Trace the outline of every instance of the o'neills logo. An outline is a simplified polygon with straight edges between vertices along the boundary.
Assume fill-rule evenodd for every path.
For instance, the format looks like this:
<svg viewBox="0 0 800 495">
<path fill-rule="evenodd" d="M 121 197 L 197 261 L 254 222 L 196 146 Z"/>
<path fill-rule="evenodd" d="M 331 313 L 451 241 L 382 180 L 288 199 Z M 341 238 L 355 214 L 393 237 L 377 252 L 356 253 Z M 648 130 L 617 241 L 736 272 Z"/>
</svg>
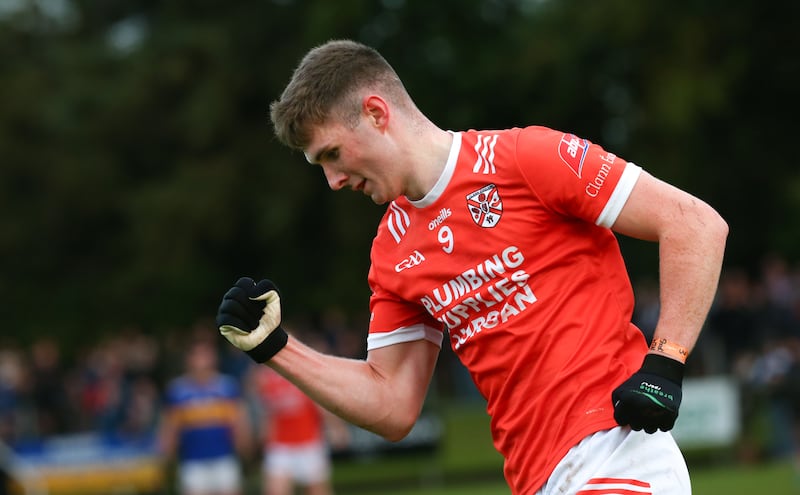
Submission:
<svg viewBox="0 0 800 495">
<path fill-rule="evenodd" d="M 502 213 L 502 201 L 499 195 L 497 188 L 494 184 L 490 184 L 478 190 L 473 192 L 466 196 L 467 206 L 475 223 L 480 226 L 486 228 L 494 227 L 500 220 Z"/>
<path fill-rule="evenodd" d="M 452 211 L 448 208 L 442 208 L 439 213 L 437 217 L 430 222 L 428 227 L 430 231 L 434 230 L 442 224 L 444 220 L 448 218 L 452 215 Z"/>
</svg>

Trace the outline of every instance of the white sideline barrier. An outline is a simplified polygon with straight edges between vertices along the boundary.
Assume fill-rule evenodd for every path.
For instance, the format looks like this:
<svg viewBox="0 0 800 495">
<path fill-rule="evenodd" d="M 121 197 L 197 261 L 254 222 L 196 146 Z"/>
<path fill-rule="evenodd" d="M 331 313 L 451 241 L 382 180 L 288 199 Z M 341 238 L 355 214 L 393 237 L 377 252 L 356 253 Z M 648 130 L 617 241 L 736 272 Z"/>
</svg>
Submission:
<svg viewBox="0 0 800 495">
<path fill-rule="evenodd" d="M 738 386 L 734 379 L 728 376 L 714 376 L 699 378 L 686 378 L 683 384 L 683 398 L 676 424 L 672 432 L 677 443 L 683 448 L 709 448 L 730 446 L 738 439 L 741 429 L 740 395 Z"/>
<path fill-rule="evenodd" d="M 4 470 L 12 480 L 18 483 L 23 495 L 48 495 L 48 490 L 38 479 L 36 471 L 27 468 L 21 465 L 14 452 L 7 446 L 0 441 L 0 469 Z"/>
</svg>

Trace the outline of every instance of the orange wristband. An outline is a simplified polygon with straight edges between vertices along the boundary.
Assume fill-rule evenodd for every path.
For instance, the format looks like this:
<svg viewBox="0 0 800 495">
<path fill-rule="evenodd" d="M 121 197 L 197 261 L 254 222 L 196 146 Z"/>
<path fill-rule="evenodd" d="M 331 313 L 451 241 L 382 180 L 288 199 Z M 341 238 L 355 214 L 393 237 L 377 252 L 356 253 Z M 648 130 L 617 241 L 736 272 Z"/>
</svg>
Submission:
<svg viewBox="0 0 800 495">
<path fill-rule="evenodd" d="M 663 338 L 659 339 L 654 339 L 650 346 L 650 350 L 663 354 L 684 363 L 688 356 L 688 350 L 684 347 L 678 344 L 669 341 L 666 339 Z"/>
</svg>

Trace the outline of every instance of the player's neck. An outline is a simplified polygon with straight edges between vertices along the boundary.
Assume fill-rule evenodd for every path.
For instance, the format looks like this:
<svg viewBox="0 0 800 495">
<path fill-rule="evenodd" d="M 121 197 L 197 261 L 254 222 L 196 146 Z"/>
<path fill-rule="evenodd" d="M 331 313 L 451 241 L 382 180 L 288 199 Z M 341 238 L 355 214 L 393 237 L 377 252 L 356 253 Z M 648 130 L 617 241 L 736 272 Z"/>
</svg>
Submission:
<svg viewBox="0 0 800 495">
<path fill-rule="evenodd" d="M 409 200 L 419 200 L 432 190 L 445 168 L 452 144 L 453 137 L 451 133 L 431 125 L 415 145 L 408 149 L 412 150 L 410 154 L 411 172 L 405 194 Z"/>
</svg>

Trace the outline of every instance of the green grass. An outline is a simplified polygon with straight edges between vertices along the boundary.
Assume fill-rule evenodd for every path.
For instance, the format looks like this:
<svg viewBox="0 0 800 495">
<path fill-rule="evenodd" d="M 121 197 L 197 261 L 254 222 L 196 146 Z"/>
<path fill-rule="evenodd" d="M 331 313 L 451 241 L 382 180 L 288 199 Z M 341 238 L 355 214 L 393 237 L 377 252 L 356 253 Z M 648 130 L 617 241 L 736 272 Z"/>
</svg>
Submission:
<svg viewBox="0 0 800 495">
<path fill-rule="evenodd" d="M 510 491 L 506 484 L 502 482 L 496 482 L 492 483 L 474 483 L 466 485 L 453 485 L 437 487 L 427 487 L 411 488 L 397 491 L 384 488 L 373 491 L 358 492 L 362 495 L 510 495 Z"/>
<path fill-rule="evenodd" d="M 790 463 L 777 463 L 748 467 L 732 466 L 692 470 L 693 495 L 751 495 L 755 494 L 772 495 L 800 495 L 800 485 Z M 503 481 L 486 482 L 474 482 L 463 484 L 454 483 L 436 484 L 435 479 L 412 486 L 395 488 L 389 483 L 373 489 L 359 490 L 359 495 L 509 495 L 510 491 Z"/>
<path fill-rule="evenodd" d="M 511 495 L 502 477 L 502 459 L 492 446 L 489 432 L 488 417 L 481 407 L 455 405 L 441 410 L 446 425 L 441 448 L 434 452 L 393 456 L 370 459 L 336 461 L 334 468 L 334 481 L 337 493 L 364 495 Z M 688 457 L 694 495 L 800 495 L 800 471 L 795 471 L 789 462 L 745 466 L 729 463 L 710 466 L 707 462 L 694 462 Z"/>
<path fill-rule="evenodd" d="M 694 495 L 750 495 L 754 494 L 773 495 L 795 495 L 800 494 L 800 478 L 790 462 L 783 462 L 745 466 L 736 465 L 713 468 L 690 470 Z"/>
<path fill-rule="evenodd" d="M 481 404 L 449 406 L 442 410 L 444 431 L 442 444 L 436 451 L 411 454 L 400 454 L 372 459 L 361 459 L 338 461 L 334 467 L 334 483 L 341 493 L 360 492 L 371 485 L 396 487 L 412 485 L 416 489 L 427 486 L 440 487 L 454 483 L 458 480 L 502 482 L 502 458 L 492 446 L 489 428 L 489 418 Z"/>
<path fill-rule="evenodd" d="M 480 404 L 454 404 L 441 408 L 445 431 L 440 447 L 436 451 L 400 454 L 359 459 L 337 459 L 334 463 L 333 480 L 336 493 L 348 495 L 511 495 L 502 475 L 502 459 L 492 446 L 489 430 L 488 417 Z M 734 462 L 731 453 L 690 451 L 688 457 L 694 495 L 800 495 L 800 468 L 795 470 L 791 462 L 739 465 Z M 261 472 L 260 465 L 250 465 L 246 495 L 260 495 Z M 163 494 L 173 494 L 171 479 Z"/>
</svg>

